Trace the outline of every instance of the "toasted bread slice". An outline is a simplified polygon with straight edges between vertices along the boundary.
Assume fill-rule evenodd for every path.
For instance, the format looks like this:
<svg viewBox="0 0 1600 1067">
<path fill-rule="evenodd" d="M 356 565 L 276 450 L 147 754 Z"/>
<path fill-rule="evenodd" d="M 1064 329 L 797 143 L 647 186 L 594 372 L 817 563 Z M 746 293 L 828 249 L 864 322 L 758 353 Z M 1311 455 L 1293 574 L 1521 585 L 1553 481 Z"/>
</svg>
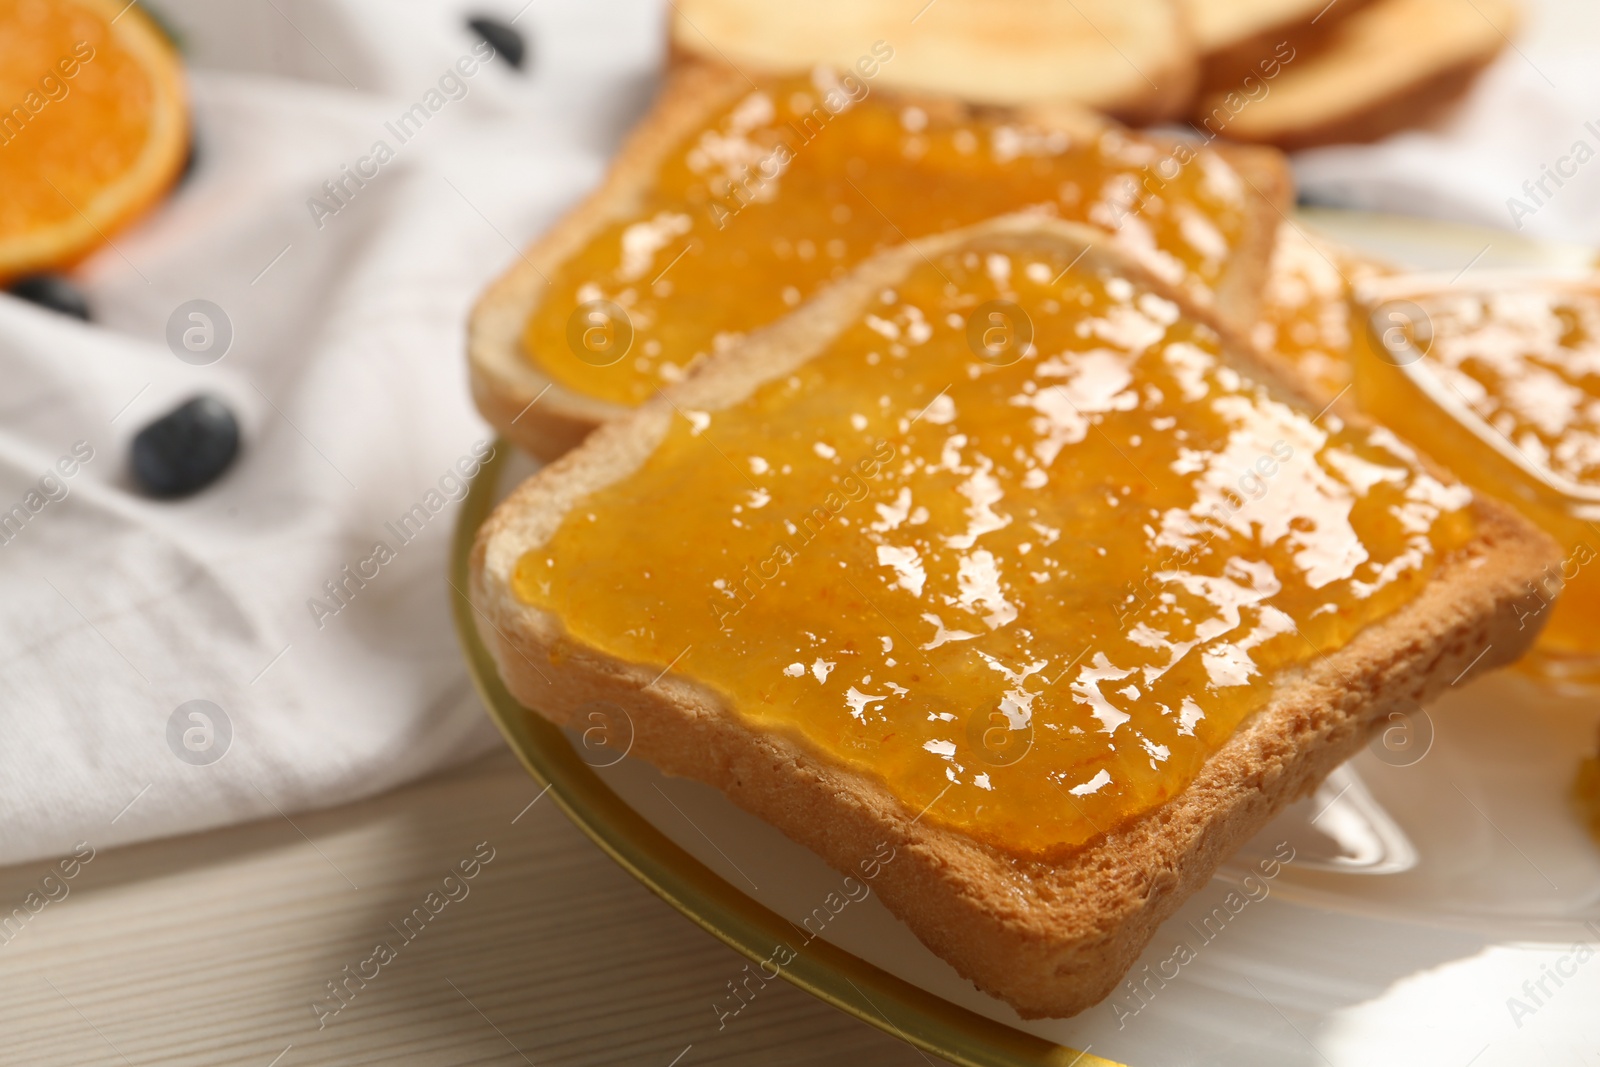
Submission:
<svg viewBox="0 0 1600 1067">
<path fill-rule="evenodd" d="M 1198 68 L 1187 27 L 1170 0 L 1079 0 L 1069 5 L 1040 0 L 828 0 L 802 5 L 771 4 L 755 0 L 681 0 L 673 5 L 670 30 L 673 49 L 691 56 L 732 65 L 749 73 L 793 72 L 821 64 L 850 69 L 879 44 L 893 57 L 881 67 L 885 84 L 909 91 L 952 96 L 984 104 L 1011 105 L 1064 101 L 1082 104 L 1131 121 L 1152 121 L 1181 115 L 1194 93 Z"/>
<path fill-rule="evenodd" d="M 893 850 L 871 884 L 889 908 L 960 973 L 1029 1017 L 1072 1015 L 1108 995 L 1165 918 L 1206 881 L 1230 852 L 1367 742 L 1371 726 L 1413 701 L 1426 701 L 1465 677 L 1515 659 L 1533 638 L 1508 607 L 1555 551 L 1548 539 L 1493 500 L 1471 499 L 1472 535 L 1440 558 L 1415 595 L 1326 655 L 1310 654 L 1274 677 L 1257 708 L 1219 741 L 1177 793 L 1070 846 L 1043 852 L 950 824 L 943 792 L 921 811 L 885 785 L 886 777 L 819 750 L 801 730 L 761 726 L 720 690 L 685 673 L 685 664 L 621 659 L 570 633 L 563 618 L 518 596 L 519 563 L 539 560 L 569 522 L 591 522 L 598 495 L 629 481 L 681 429 L 678 412 L 696 413 L 700 430 L 732 417 L 771 427 L 770 390 L 792 389 L 843 335 L 861 338 L 895 287 L 948 254 L 967 252 L 974 271 L 1004 272 L 990 255 L 996 247 L 1075 261 L 1060 276 L 1130 279 L 1146 309 L 1221 332 L 1179 294 L 1128 261 L 1097 230 L 1046 219 L 1013 216 L 881 253 L 797 311 L 711 360 L 700 373 L 609 426 L 517 489 L 481 528 L 471 556 L 471 598 L 489 625 L 481 629 L 509 689 L 530 708 L 559 724 L 576 724 L 587 701 L 605 700 L 626 710 L 633 723 L 634 751 L 667 772 L 707 781 L 844 872 L 856 873 L 862 859 Z M 1229 367 L 1309 418 L 1315 407 L 1239 344 L 1212 336 Z M 807 618 L 782 616 L 769 640 L 782 643 L 841 609 L 848 591 L 817 590 L 805 599 Z M 640 559 L 631 573 L 672 583 L 652 595 L 700 600 L 666 559 Z M 961 427 L 930 402 L 926 411 L 942 428 L 917 428 L 932 441 Z M 1048 830 L 1075 817 L 1063 800 L 1037 816 Z M 663 498 L 682 514 L 711 517 L 673 489 Z M 825 547 L 801 545 L 826 568 L 834 557 Z M 865 523 L 857 520 L 836 536 L 866 538 Z M 1057 371 L 1043 355 L 1018 371 Z M 921 717 L 908 706 L 900 728 L 913 731 Z M 893 596 L 872 574 L 857 571 L 857 579 Z M 1008 770 L 1037 776 L 1025 759 Z M 662 490 L 695 485 L 676 476 Z M 902 395 L 886 412 L 909 410 Z M 690 639 L 675 630 L 661 644 Z M 704 464 L 682 473 L 704 478 Z"/>
<path fill-rule="evenodd" d="M 1340 8 L 1357 6 L 1363 0 L 1337 0 L 1331 5 L 1328 0 L 1256 0 L 1252 2 L 1237 0 L 1179 0 L 1203 63 L 1239 47 L 1296 32 L 1313 22 L 1336 18 L 1344 13 Z"/>
<path fill-rule="evenodd" d="M 1519 19 L 1514 0 L 1480 0 L 1464 5 L 1453 0 L 1371 0 L 1310 38 L 1301 38 L 1280 55 L 1264 41 L 1255 65 L 1249 54 L 1234 53 L 1225 69 L 1214 70 L 1191 118 L 1209 131 L 1236 140 L 1297 149 L 1332 143 L 1372 141 L 1404 127 L 1425 123 L 1461 96 L 1478 72 L 1506 47 Z"/>
<path fill-rule="evenodd" d="M 1357 287 L 1392 272 L 1392 268 L 1320 236 L 1297 222 L 1280 226 L 1260 307 L 1260 316 L 1248 335 L 1259 351 L 1290 364 L 1307 391 L 1325 404 L 1347 396 L 1353 381 L 1352 319 Z"/>
<path fill-rule="evenodd" d="M 1202 18 L 1211 20 L 1219 33 L 1212 38 L 1215 47 L 1203 50 L 1199 87 L 1195 102 L 1236 91 L 1247 97 L 1259 91 L 1258 85 L 1275 80 L 1283 66 L 1323 50 L 1333 38 L 1336 26 L 1373 0 L 1321 0 L 1305 4 L 1273 3 L 1258 12 L 1253 5 L 1233 3 L 1219 5 L 1210 0 L 1195 0 L 1200 6 L 1211 8 Z"/>
<path fill-rule="evenodd" d="M 1600 611 L 1600 569 L 1589 565 L 1597 557 L 1594 517 L 1600 507 L 1600 393 L 1590 368 L 1600 332 L 1600 283 L 1592 273 L 1478 272 L 1464 279 L 1456 272 L 1401 274 L 1369 279 L 1353 294 L 1360 328 L 1354 352 L 1355 390 L 1362 408 L 1457 470 L 1463 482 L 1509 503 L 1564 547 L 1562 568 L 1531 589 L 1523 610 L 1550 614 L 1539 641 L 1521 668 L 1562 686 L 1600 684 L 1600 636 L 1593 622 Z M 1558 589 L 1561 597 L 1547 613 L 1545 595 Z"/>
<path fill-rule="evenodd" d="M 472 390 L 480 411 L 498 431 L 529 452 L 546 459 L 561 455 L 599 424 L 625 415 L 630 406 L 585 393 L 553 378 L 525 346 L 525 327 L 552 293 L 551 281 L 591 246 L 623 225 L 643 223 L 656 213 L 651 201 L 665 167 L 679 167 L 700 136 L 752 93 L 750 82 L 724 67 L 696 64 L 680 68 L 622 149 L 603 185 L 534 244 L 483 294 L 469 321 L 468 351 Z M 1193 150 L 1194 158 L 1180 168 L 1183 180 L 1201 174 L 1205 185 L 1237 196 L 1240 223 L 1218 243 L 1223 255 L 1213 291 L 1207 295 L 1223 318 L 1243 329 L 1253 322 L 1276 228 L 1292 200 L 1292 180 L 1283 159 L 1270 149 L 1237 146 Z M 1171 201 L 1168 211 L 1205 210 L 1167 191 L 1152 171 L 1192 150 L 1183 141 L 1132 133 L 1073 105 L 1056 105 L 1018 110 L 991 109 L 982 113 L 997 128 L 1028 129 L 1095 147 L 1096 157 L 1111 161 L 1133 189 L 1132 209 L 1101 212 L 1131 249 L 1159 257 L 1167 251 L 1166 242 L 1186 239 L 1176 231 L 1157 240 L 1143 221 L 1155 211 L 1140 209 L 1146 195 Z M 971 109 L 945 98 L 885 96 L 908 112 L 972 117 Z M 687 241 L 736 241 L 749 232 L 751 212 L 735 217 L 724 231 L 693 214 L 704 235 L 687 234 Z M 1052 209 L 1086 221 L 1110 203 L 1086 191 L 1079 204 L 1055 203 Z M 715 295 L 701 294 L 696 303 L 684 302 L 681 283 L 662 315 L 687 315 L 683 308 L 722 307 Z M 856 209 L 865 214 L 904 213 L 880 196 Z M 808 234 L 821 249 L 831 236 L 820 222 Z M 837 187 L 856 180 L 842 171 L 824 176 Z M 924 200 L 928 191 L 914 181 L 903 193 Z M 890 243 L 904 241 L 900 224 L 891 224 Z M 677 249 L 668 245 L 659 261 L 666 266 Z M 1002 211 L 1028 206 L 1015 196 Z M 548 356 L 571 360 L 571 353 L 563 349 Z"/>
</svg>

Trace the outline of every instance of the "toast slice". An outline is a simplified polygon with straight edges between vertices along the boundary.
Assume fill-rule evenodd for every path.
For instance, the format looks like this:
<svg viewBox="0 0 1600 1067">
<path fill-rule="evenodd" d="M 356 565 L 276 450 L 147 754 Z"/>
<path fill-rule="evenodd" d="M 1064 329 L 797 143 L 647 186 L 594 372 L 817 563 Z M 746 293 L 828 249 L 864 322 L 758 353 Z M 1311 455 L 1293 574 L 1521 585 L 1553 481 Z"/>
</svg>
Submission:
<svg viewBox="0 0 1600 1067">
<path fill-rule="evenodd" d="M 861 877 L 876 856 L 872 889 L 925 943 L 969 979 L 1029 1017 L 1073 1015 L 1107 996 L 1166 917 L 1245 839 L 1364 745 L 1375 723 L 1476 673 L 1514 660 L 1534 637 L 1508 607 L 1553 555 L 1553 544 L 1503 506 L 1438 481 L 1390 434 L 1326 416 L 1205 313 L 1115 249 L 1102 232 L 1054 220 L 1011 216 L 881 253 L 789 316 L 755 334 L 528 480 L 482 526 L 471 556 L 471 595 L 504 681 L 521 702 L 560 725 L 579 724 L 594 700 L 617 705 L 632 719 L 635 751 L 667 772 L 708 782 L 842 871 Z M 1138 572 L 1143 481 L 1131 468 L 1106 473 L 1106 440 L 1138 457 L 1174 424 L 1135 413 L 1119 398 L 1142 390 L 1146 407 L 1202 417 L 1249 395 L 1260 419 L 1231 425 L 1254 442 L 1282 433 L 1313 451 L 1251 521 L 1297 520 L 1305 538 L 1322 528 L 1291 496 L 1332 476 L 1317 435 L 1386 462 L 1340 461 L 1339 469 L 1405 480 L 1410 519 L 1449 537 L 1399 601 L 1346 606 L 1376 616 L 1333 641 L 1309 615 L 1302 646 L 1277 626 L 1293 656 L 1243 690 L 1215 672 L 1230 658 L 1209 644 L 1193 717 L 1121 702 L 1143 699 L 1097 685 L 1129 674 L 1087 648 L 1068 664 L 1067 633 L 1117 614 L 1096 640 L 1115 653 L 1146 645 L 1165 607 L 1124 626 L 1131 601 L 1106 593 L 1122 576 L 1094 564 L 1097 543 Z M 985 309 L 948 320 L 902 294 L 979 293 L 988 285 L 1030 287 L 1031 338 L 1010 363 L 959 350 Z M 782 513 L 822 502 L 815 490 L 836 482 L 849 497 L 773 571 L 745 581 L 733 620 L 727 584 L 701 581 L 785 537 Z M 1185 764 L 1177 780 L 1145 781 L 1143 758 L 1109 757 L 1116 774 L 1075 784 L 1071 724 L 1080 721 L 1168 769 Z M 850 479 L 912 477 L 976 472 L 949 492 L 896 495 L 893 482 L 856 497 Z M 924 576 L 902 551 L 870 553 L 879 529 L 923 530 Z M 1116 367 L 1138 368 L 1161 334 L 1164 390 L 1129 389 Z M 840 466 L 879 426 L 905 464 Z M 919 744 L 962 705 L 970 723 L 1006 720 L 999 738 L 948 726 L 956 741 Z M 1020 626 L 1035 635 L 1048 672 L 999 659 Z M 961 547 L 969 564 L 996 547 L 985 567 L 963 568 L 960 605 L 938 544 Z M 981 449 L 1038 458 L 1023 477 L 984 465 Z M 1047 528 L 1082 515 L 1110 538 L 1092 544 Z M 1053 582 L 1060 600 L 1028 599 L 1018 568 L 1035 566 L 1032 582 Z M 968 697 L 998 670 L 1007 678 L 1000 705 Z M 1264 554 L 1287 584 L 1316 561 Z M 1151 509 L 1171 490 L 1166 470 L 1147 464 Z M 1119 310 L 1075 312 L 1074 298 L 1103 291 Z M 799 641 L 832 649 L 773 672 Z M 1029 375 L 1063 383 L 1060 405 L 1026 386 Z M 1179 673 L 1143 682 L 1152 694 L 1187 685 Z M 877 626 L 882 637 L 828 643 L 860 626 Z M 1342 581 L 1327 580 L 1309 603 L 1338 598 Z M 806 485 L 775 480 L 791 459 Z M 1125 474 L 1118 511 L 1104 500 Z M 773 457 L 744 456 L 736 439 Z M 882 389 L 884 403 L 855 406 Z"/>
<path fill-rule="evenodd" d="M 783 114 L 795 82 L 761 81 L 759 90 L 728 68 L 696 64 L 679 69 L 621 151 L 603 185 L 533 245 L 483 295 L 469 320 L 468 353 L 473 396 L 485 417 L 499 432 L 542 459 L 559 456 L 601 423 L 617 418 L 729 337 L 772 321 L 828 280 L 819 267 L 839 240 L 844 252 L 828 269 L 845 270 L 873 250 L 944 229 L 943 218 L 969 222 L 1030 207 L 1113 228 L 1127 247 L 1161 265 L 1186 254 L 1184 282 L 1241 328 L 1253 322 L 1275 230 L 1293 198 L 1290 172 L 1275 151 L 1245 146 L 1200 150 L 1175 139 L 1134 134 L 1075 106 L 977 110 L 944 98 L 895 95 L 859 79 L 863 99 L 825 123 L 810 142 L 794 134 L 814 119 Z M 584 305 L 592 291 L 630 306 L 631 338 L 624 361 L 601 369 L 585 365 L 562 325 Z M 682 184 L 693 163 L 749 151 L 759 134 L 795 156 L 775 182 L 746 179 L 774 157 L 730 170 L 738 187 L 719 186 L 720 176 Z M 850 160 L 882 138 L 885 125 L 909 146 L 939 135 L 944 155 L 929 163 L 857 168 Z M 639 241 L 655 254 L 637 281 L 623 278 L 624 244 Z M 980 171 L 963 171 L 963 135 L 986 161 Z M 810 265 L 771 249 L 814 247 Z M 551 317 L 556 326 L 530 342 L 529 323 Z M 770 117 L 753 132 L 750 107 L 764 103 Z M 655 361 L 644 371 L 633 370 L 636 356 Z M 1049 164 L 1048 179 L 1031 176 L 1039 163 Z M 608 397 L 603 391 L 618 380 L 627 388 Z M 673 288 L 658 296 L 652 278 Z"/>
<path fill-rule="evenodd" d="M 1428 122 L 1462 95 L 1479 72 L 1507 46 L 1520 16 L 1514 0 L 1475 0 L 1466 6 L 1453 0 L 1370 0 L 1310 37 L 1302 35 L 1281 48 L 1267 40 L 1250 49 L 1232 51 L 1226 63 L 1214 63 L 1191 119 L 1211 132 L 1239 141 L 1299 149 L 1328 144 L 1372 141 L 1400 129 Z"/>
<path fill-rule="evenodd" d="M 1214 0 L 1190 0 L 1192 9 L 1203 9 L 1190 15 L 1213 27 L 1209 38 L 1213 47 L 1203 49 L 1197 101 L 1221 93 L 1255 90 L 1257 82 L 1272 82 L 1285 64 L 1324 49 L 1337 24 L 1369 4 L 1373 0 L 1318 0 L 1306 3 L 1277 0 L 1259 6 Z"/>
<path fill-rule="evenodd" d="M 1463 482 L 1510 504 L 1563 546 L 1562 566 L 1529 589 L 1522 611 L 1549 616 L 1538 642 L 1520 668 L 1559 685 L 1579 688 L 1600 683 L 1600 636 L 1594 622 L 1600 610 L 1600 569 L 1590 565 L 1599 553 L 1595 518 L 1600 512 L 1600 386 L 1592 370 L 1600 344 L 1600 282 L 1590 273 L 1481 272 L 1465 279 L 1448 273 L 1395 275 L 1370 279 L 1355 291 L 1356 321 L 1362 324 L 1354 351 L 1355 393 L 1363 409 L 1457 470 Z"/>
<path fill-rule="evenodd" d="M 803 71 L 820 63 L 848 70 L 877 43 L 888 45 L 894 59 L 882 70 L 885 84 L 907 91 L 953 96 L 979 103 L 1011 106 L 1047 102 L 1073 102 L 1133 121 L 1155 121 L 1180 116 L 1193 97 L 1198 70 L 1188 28 L 1170 0 L 1077 0 L 1069 5 L 1040 0 L 826 0 L 803 5 L 770 4 L 755 0 L 678 0 L 673 6 L 669 33 L 674 51 L 704 60 L 730 64 L 750 74 Z"/>
<path fill-rule="evenodd" d="M 1258 0 L 1251 2 L 1236 0 L 1180 0 L 1180 6 L 1186 18 L 1204 66 L 1240 48 L 1276 41 L 1316 24 L 1337 19 L 1365 0 L 1337 0 L 1331 5 L 1328 0 Z"/>
<path fill-rule="evenodd" d="M 1355 294 L 1360 286 L 1393 273 L 1391 267 L 1335 243 L 1298 224 L 1284 224 L 1279 229 L 1260 308 L 1260 316 L 1248 335 L 1259 351 L 1290 364 L 1309 394 L 1323 403 L 1332 403 L 1346 396 L 1354 381 L 1352 319 L 1355 313 Z"/>
</svg>

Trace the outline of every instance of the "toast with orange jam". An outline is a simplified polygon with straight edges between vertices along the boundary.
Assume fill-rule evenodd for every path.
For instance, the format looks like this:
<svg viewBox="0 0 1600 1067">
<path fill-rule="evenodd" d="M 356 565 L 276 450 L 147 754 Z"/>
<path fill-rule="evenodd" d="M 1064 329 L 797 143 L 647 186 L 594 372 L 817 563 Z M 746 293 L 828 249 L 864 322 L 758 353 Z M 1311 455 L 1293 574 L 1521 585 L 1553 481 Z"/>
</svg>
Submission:
<svg viewBox="0 0 1600 1067">
<path fill-rule="evenodd" d="M 579 724 L 595 700 L 621 707 L 633 721 L 634 752 L 669 773 L 702 779 L 846 872 L 887 844 L 894 852 L 873 883 L 886 905 L 958 972 L 1028 1016 L 1070 1016 L 1106 996 L 1163 921 L 1242 842 L 1366 743 L 1370 726 L 1472 674 L 1514 660 L 1533 638 L 1510 608 L 1555 549 L 1512 511 L 1438 474 L 1390 433 L 1318 408 L 1203 308 L 1093 228 L 1032 216 L 1009 216 L 876 254 L 785 318 L 750 335 L 521 485 L 483 525 L 471 554 L 471 595 L 503 679 L 520 701 L 558 724 Z"/>
<path fill-rule="evenodd" d="M 1352 318 L 1356 315 L 1355 292 L 1361 286 L 1393 272 L 1387 265 L 1354 252 L 1328 240 L 1295 222 L 1280 226 L 1261 299 L 1258 319 L 1248 334 L 1260 352 L 1285 362 L 1312 396 L 1327 404 L 1349 396 L 1353 381 Z"/>
<path fill-rule="evenodd" d="M 1362 407 L 1447 465 L 1467 484 L 1509 502 L 1561 544 L 1564 557 L 1528 588 L 1518 606 L 1519 615 L 1549 620 L 1523 668 L 1550 679 L 1592 686 L 1600 682 L 1600 566 L 1600 423 L 1600 286 L 1593 278 L 1486 274 L 1467 280 L 1425 275 L 1371 278 L 1357 288 L 1360 328 L 1354 351 L 1355 392 Z"/>
<path fill-rule="evenodd" d="M 505 436 L 544 459 L 559 455 L 599 424 L 622 415 L 744 335 L 783 315 L 877 250 L 1010 212 L 1032 210 L 1103 227 L 1153 271 L 1243 329 L 1253 320 L 1275 229 L 1291 198 L 1288 170 L 1271 149 L 1202 149 L 1178 140 L 1132 133 L 1073 106 L 1023 109 L 975 108 L 948 99 L 894 95 L 854 71 L 749 81 L 726 69 L 694 65 L 680 69 L 623 149 L 601 188 L 535 244 L 486 292 L 471 316 L 468 349 L 473 393 L 483 415 Z"/>
</svg>

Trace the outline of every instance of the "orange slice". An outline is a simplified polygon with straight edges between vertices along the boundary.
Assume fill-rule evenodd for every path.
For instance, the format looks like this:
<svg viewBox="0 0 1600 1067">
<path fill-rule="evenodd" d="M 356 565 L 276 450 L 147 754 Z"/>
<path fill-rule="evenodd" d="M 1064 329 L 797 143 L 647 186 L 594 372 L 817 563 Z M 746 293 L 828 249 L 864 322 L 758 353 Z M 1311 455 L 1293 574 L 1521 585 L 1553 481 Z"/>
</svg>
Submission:
<svg viewBox="0 0 1600 1067">
<path fill-rule="evenodd" d="M 188 142 L 188 108 L 178 55 L 153 23 L 128 0 L 0 0 L 0 191 L 0 282 L 22 274 L 69 265 L 107 242 L 111 234 L 143 213 L 166 191 L 181 170 Z"/>
</svg>

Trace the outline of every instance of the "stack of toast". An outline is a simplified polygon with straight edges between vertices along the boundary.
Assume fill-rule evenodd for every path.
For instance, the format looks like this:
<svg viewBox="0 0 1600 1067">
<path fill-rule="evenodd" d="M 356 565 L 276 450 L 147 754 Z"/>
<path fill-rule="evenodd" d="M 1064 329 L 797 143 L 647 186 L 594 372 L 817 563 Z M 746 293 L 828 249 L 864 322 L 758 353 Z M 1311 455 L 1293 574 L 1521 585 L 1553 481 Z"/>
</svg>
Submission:
<svg viewBox="0 0 1600 1067">
<path fill-rule="evenodd" d="M 1069 1016 L 1107 996 L 1164 920 L 1247 838 L 1361 747 L 1390 713 L 1523 655 L 1544 621 L 1519 607 L 1560 553 L 1536 526 L 1372 422 L 1352 404 L 1349 353 L 1361 334 L 1356 290 L 1390 271 L 1330 245 L 1288 218 L 1293 188 L 1275 152 L 1139 133 L 1069 101 L 1073 95 L 1129 115 L 1172 108 L 1109 74 L 1086 80 L 983 37 L 1028 6 L 964 28 L 934 3 L 919 16 L 912 45 L 847 54 L 774 8 L 763 24 L 737 3 L 681 2 L 671 80 L 600 186 L 485 293 L 469 324 L 469 362 L 475 399 L 499 432 L 549 464 L 502 503 L 479 533 L 470 566 L 481 632 L 511 693 L 556 724 L 579 725 L 598 702 L 627 713 L 637 757 L 713 785 L 846 873 L 888 844 L 894 856 L 872 888 L 934 952 L 1026 1016 Z M 1181 14 L 1163 4 L 1114 4 L 1144 69 L 1209 85 L 1196 58 L 1163 49 L 1203 32 L 1211 56 L 1328 13 L 1286 1 L 1241 20 L 1227 5 L 1192 0 Z M 840 5 L 833 15 L 870 35 L 870 5 Z M 945 47 L 971 62 L 953 96 Z M 1392 0 L 1371 0 L 1340 18 L 1379 17 Z M 791 74 L 788 61 L 835 63 Z"/>
<path fill-rule="evenodd" d="M 819 5 L 771 5 L 752 0 L 677 0 L 670 18 L 674 53 L 754 71 L 797 70 L 822 62 L 847 69 L 872 41 L 884 41 L 895 53 L 884 82 L 900 89 L 951 94 L 990 104 L 1074 101 L 1133 122 L 1186 122 L 1214 137 L 1293 148 L 1372 139 L 1428 120 L 1461 95 L 1477 73 L 1508 45 L 1519 15 L 1511 0 L 1286 0 L 994 0 L 981 4 L 959 0 L 831 0 Z"/>
</svg>

